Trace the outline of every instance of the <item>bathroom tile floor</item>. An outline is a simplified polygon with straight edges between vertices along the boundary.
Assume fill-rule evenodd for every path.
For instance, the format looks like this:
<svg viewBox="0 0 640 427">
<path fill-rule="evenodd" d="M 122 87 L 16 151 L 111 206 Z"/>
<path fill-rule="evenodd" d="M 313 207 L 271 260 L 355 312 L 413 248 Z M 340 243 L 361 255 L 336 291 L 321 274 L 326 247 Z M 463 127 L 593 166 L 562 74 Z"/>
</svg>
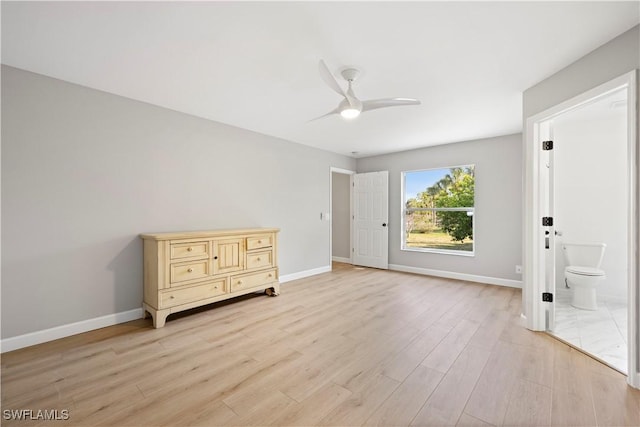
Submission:
<svg viewBox="0 0 640 427">
<path fill-rule="evenodd" d="M 599 297 L 597 311 L 577 309 L 571 305 L 571 289 L 556 289 L 555 330 L 550 333 L 601 360 L 621 372 L 627 374 L 627 307 L 626 302 L 610 300 Z"/>
</svg>

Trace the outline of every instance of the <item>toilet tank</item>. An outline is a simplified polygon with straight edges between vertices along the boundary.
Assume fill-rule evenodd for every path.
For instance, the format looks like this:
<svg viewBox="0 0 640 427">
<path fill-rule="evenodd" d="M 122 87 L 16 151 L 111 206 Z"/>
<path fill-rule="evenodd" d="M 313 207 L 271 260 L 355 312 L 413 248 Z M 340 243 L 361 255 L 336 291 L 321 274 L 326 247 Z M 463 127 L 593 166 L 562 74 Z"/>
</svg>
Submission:
<svg viewBox="0 0 640 427">
<path fill-rule="evenodd" d="M 602 243 L 593 244 L 587 243 L 562 243 L 561 245 L 564 255 L 565 261 L 567 266 L 579 266 L 596 268 L 600 268 L 603 258 L 606 246 L 606 244 Z"/>
</svg>

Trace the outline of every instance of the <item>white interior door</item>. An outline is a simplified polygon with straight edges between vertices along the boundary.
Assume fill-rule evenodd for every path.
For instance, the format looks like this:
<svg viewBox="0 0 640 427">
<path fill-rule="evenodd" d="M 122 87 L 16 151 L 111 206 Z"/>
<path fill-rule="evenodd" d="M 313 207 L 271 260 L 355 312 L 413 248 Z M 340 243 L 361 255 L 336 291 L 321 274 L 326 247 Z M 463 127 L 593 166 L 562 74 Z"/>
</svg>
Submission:
<svg viewBox="0 0 640 427">
<path fill-rule="evenodd" d="M 556 274 L 555 263 L 556 255 L 554 213 L 554 155 L 553 146 L 555 142 L 553 139 L 553 130 L 552 121 L 548 121 L 540 124 L 540 132 L 541 140 L 540 147 L 542 153 L 540 165 L 541 189 L 543 193 L 541 196 L 543 217 L 541 220 L 541 229 L 543 234 L 544 250 L 542 258 L 544 261 L 544 280 L 545 280 L 543 301 L 545 301 L 546 321 L 546 330 L 553 331 L 555 327 L 555 298 Z"/>
<path fill-rule="evenodd" d="M 365 173 L 352 175 L 352 181 L 354 202 L 353 221 L 353 264 L 358 265 L 384 269 L 388 269 L 388 170 L 379 172 Z"/>
</svg>

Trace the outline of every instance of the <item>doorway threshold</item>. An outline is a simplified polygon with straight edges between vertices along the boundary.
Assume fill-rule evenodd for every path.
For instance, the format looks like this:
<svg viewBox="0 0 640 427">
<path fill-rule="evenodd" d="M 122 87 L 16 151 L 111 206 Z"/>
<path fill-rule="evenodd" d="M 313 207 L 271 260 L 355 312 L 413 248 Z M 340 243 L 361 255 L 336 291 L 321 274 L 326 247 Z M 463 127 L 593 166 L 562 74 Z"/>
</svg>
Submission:
<svg viewBox="0 0 640 427">
<path fill-rule="evenodd" d="M 578 351 L 583 354 L 600 363 L 625 376 L 629 375 L 624 371 L 603 359 L 594 354 L 589 352 L 573 343 L 556 335 L 551 331 L 545 331 L 546 334 L 559 341 Z"/>
</svg>

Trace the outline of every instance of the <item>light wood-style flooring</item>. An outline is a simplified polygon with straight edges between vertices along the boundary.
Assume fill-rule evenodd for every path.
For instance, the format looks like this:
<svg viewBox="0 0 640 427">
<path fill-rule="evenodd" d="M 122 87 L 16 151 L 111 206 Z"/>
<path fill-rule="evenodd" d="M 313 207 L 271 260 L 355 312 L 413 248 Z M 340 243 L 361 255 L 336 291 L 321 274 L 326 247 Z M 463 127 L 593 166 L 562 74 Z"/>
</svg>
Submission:
<svg viewBox="0 0 640 427">
<path fill-rule="evenodd" d="M 640 425 L 640 391 L 627 387 L 624 376 L 545 334 L 531 332 L 520 326 L 521 292 L 516 289 L 335 264 L 332 272 L 284 284 L 280 297 L 253 295 L 171 317 L 163 329 L 152 329 L 150 319 L 131 322 L 8 353 L 2 355 L 2 409 L 68 409 L 70 420 L 39 424 L 66 426 L 234 426 L 257 425 L 304 426 L 314 425 L 343 426 L 375 425 L 392 426 L 460 425 L 597 426 Z M 2 425 L 35 426 L 37 421 L 2 421 Z"/>
</svg>

